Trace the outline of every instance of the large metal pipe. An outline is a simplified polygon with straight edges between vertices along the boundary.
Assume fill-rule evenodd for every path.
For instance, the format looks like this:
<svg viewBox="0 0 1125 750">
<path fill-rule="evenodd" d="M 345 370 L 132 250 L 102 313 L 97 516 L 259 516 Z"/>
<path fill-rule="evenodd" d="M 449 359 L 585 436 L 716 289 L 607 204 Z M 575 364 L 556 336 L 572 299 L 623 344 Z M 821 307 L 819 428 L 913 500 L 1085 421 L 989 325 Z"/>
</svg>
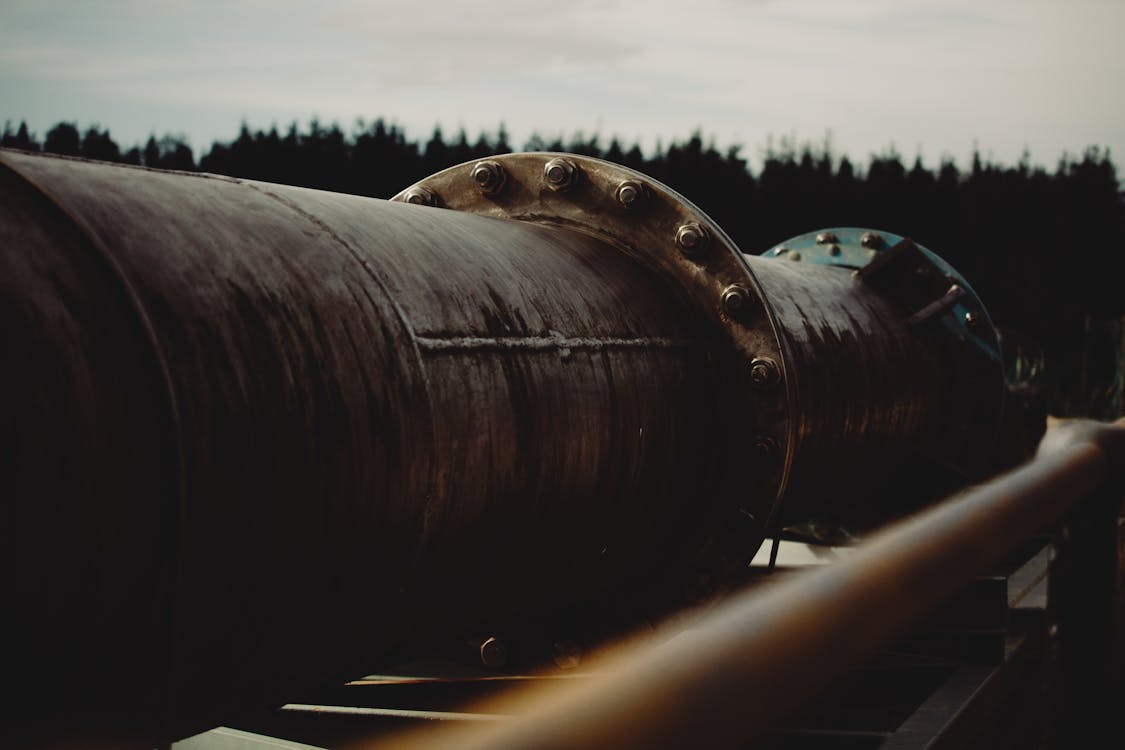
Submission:
<svg viewBox="0 0 1125 750">
<path fill-rule="evenodd" d="M 951 406 L 992 395 L 998 372 L 982 388 L 934 367 L 948 347 L 878 284 L 841 265 L 794 276 L 777 258 L 746 259 L 697 208 L 639 174 L 576 156 L 580 185 L 552 183 L 557 157 L 515 154 L 502 163 L 505 192 L 495 191 L 472 165 L 439 175 L 400 198 L 458 208 L 452 186 L 462 179 L 485 210 L 440 210 L 212 176 L 170 173 L 4 151 L 0 153 L 0 317 L 8 361 L 2 371 L 5 504 L 3 583 L 15 612 L 8 676 L 20 687 L 15 728 L 48 744 L 74 739 L 146 746 L 217 724 L 240 710 L 282 701 L 297 687 L 359 674 L 410 645 L 498 623 L 517 628 L 569 627 L 616 610 L 632 616 L 704 573 L 717 577 L 751 557 L 785 495 L 811 497 L 793 471 L 838 455 L 822 477 L 837 484 L 848 472 L 934 441 Z M 822 373 L 859 365 L 839 390 Z M 890 254 L 889 269 L 914 262 L 908 248 Z M 628 182 L 648 201 L 643 211 L 622 192 Z M 911 385 L 895 384 L 886 368 L 905 368 Z"/>
<path fill-rule="evenodd" d="M 722 388 L 690 326 L 691 311 L 669 300 L 636 263 L 582 234 L 307 190 L 5 153 L 0 181 L 5 399 L 5 586 L 21 615 L 13 622 L 21 712 L 86 710 L 111 726 L 133 726 L 143 737 L 170 721 L 176 735 L 212 725 L 253 696 L 282 696 L 297 683 L 363 671 L 410 634 L 486 619 L 497 606 L 510 613 L 549 601 L 585 602 L 675 560 L 718 496 L 718 455 L 698 446 L 723 444 Z M 58 676 L 63 671 L 97 680 L 60 704 Z"/>
</svg>

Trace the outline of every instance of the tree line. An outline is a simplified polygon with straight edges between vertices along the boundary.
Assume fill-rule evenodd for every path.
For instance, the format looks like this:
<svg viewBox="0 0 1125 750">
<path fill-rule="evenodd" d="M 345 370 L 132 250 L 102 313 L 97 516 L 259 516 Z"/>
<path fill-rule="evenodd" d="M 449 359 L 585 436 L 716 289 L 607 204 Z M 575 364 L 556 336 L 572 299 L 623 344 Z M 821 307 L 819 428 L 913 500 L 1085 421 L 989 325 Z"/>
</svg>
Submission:
<svg viewBox="0 0 1125 750">
<path fill-rule="evenodd" d="M 674 188 L 714 218 L 745 251 L 761 252 L 794 235 L 831 225 L 872 227 L 908 236 L 943 256 L 969 279 L 1011 341 L 1033 342 L 1020 352 L 1041 351 L 1046 364 L 1044 382 L 1056 413 L 1122 409 L 1122 317 L 1125 313 L 1125 291 L 1117 274 L 1125 241 L 1125 202 L 1109 152 L 1094 146 L 1075 156 L 1064 155 L 1052 169 L 1032 164 L 1026 153 L 1017 164 L 998 164 L 975 153 L 965 168 L 946 157 L 932 170 L 919 157 L 908 161 L 893 149 L 871 156 L 863 167 L 833 151 L 830 144 L 799 144 L 789 138 L 765 145 L 761 169 L 751 170 L 740 146 L 719 149 L 698 132 L 645 153 L 638 145 L 581 133 L 566 137 L 532 136 L 521 150 L 573 152 L 605 159 L 636 169 Z M 213 143 L 197 161 L 184 136 L 167 135 L 124 150 L 99 125 L 80 130 L 76 123 L 60 122 L 40 140 L 23 124 L 5 123 L 0 146 L 90 158 L 163 169 L 194 170 L 385 198 L 430 174 L 458 163 L 514 150 L 503 125 L 472 138 L 462 129 L 449 138 L 439 125 L 424 141 L 411 140 L 400 126 L 381 119 L 358 123 L 351 132 L 313 120 L 308 125 L 254 130 L 243 124 L 234 140 Z"/>
</svg>

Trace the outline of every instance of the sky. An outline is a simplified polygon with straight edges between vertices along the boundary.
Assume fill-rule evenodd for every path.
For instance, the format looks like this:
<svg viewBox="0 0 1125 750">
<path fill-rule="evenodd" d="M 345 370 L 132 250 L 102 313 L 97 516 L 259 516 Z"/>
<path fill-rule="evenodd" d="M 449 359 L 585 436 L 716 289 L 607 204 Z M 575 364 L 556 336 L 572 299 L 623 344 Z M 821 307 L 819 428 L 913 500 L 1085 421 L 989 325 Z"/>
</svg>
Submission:
<svg viewBox="0 0 1125 750">
<path fill-rule="evenodd" d="M 722 149 L 739 143 L 752 163 L 781 139 L 825 144 L 859 162 L 892 149 L 933 166 L 946 156 L 966 164 L 974 148 L 997 162 L 1015 163 L 1026 148 L 1033 162 L 1052 167 L 1064 153 L 1078 155 L 1091 145 L 1109 147 L 1117 162 L 1125 151 L 1125 0 L 645 0 L 475 0 L 471 2 L 370 0 L 0 0 L 0 121 L 25 121 L 40 138 L 59 120 L 106 127 L 124 148 L 153 134 L 182 133 L 199 154 L 213 142 L 233 140 L 243 120 L 255 129 L 317 119 L 352 130 L 358 119 L 392 121 L 423 142 L 439 123 L 448 137 L 464 126 L 471 138 L 504 124 L 517 148 L 535 131 L 547 137 L 595 132 L 649 149 L 700 131 Z"/>
</svg>

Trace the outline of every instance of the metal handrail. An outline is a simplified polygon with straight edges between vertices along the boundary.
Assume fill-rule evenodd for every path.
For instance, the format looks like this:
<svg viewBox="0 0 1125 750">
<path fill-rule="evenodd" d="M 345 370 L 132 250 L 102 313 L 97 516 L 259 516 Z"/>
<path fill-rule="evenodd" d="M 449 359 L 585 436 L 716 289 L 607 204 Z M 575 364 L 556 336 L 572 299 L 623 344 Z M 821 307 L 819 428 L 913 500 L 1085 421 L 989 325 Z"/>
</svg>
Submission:
<svg viewBox="0 0 1125 750">
<path fill-rule="evenodd" d="M 521 713 L 520 718 L 479 727 L 429 730 L 391 739 L 393 747 L 516 749 L 594 747 L 600 748 L 739 747 L 762 734 L 849 668 L 858 664 L 942 604 L 968 582 L 1059 521 L 1104 497 L 1112 520 L 1120 509 L 1122 469 L 1125 465 L 1125 418 L 1113 424 L 1066 420 L 1048 430 L 1033 461 L 880 531 L 841 562 L 785 578 L 767 587 L 736 595 L 657 647 L 619 648 L 590 663 L 591 678 L 532 693 L 525 691 L 502 698 L 504 713 Z M 1104 661 L 1112 643 L 1098 646 Z"/>
</svg>

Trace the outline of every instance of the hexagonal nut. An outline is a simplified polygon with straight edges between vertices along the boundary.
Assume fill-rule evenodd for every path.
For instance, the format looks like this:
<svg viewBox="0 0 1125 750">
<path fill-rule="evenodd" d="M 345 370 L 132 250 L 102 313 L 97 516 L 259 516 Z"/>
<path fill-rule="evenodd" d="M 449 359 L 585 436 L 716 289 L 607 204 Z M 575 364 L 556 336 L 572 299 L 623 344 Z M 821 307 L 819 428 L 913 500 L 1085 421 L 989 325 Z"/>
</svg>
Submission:
<svg viewBox="0 0 1125 750">
<path fill-rule="evenodd" d="M 882 236 L 876 233 L 870 232 L 865 232 L 861 237 L 861 246 L 865 248 L 876 249 L 881 248 L 884 243 Z"/>
<path fill-rule="evenodd" d="M 780 447 L 777 440 L 773 437 L 768 435 L 757 435 L 753 440 L 752 447 L 755 455 L 762 459 L 768 459 L 772 458 L 777 454 Z"/>
<path fill-rule="evenodd" d="M 724 289 L 721 296 L 721 302 L 724 310 L 729 314 L 734 314 L 745 309 L 749 304 L 750 296 L 748 291 L 743 287 L 733 283 Z"/>
<path fill-rule="evenodd" d="M 543 172 L 544 180 L 551 189 L 558 191 L 570 190 L 578 181 L 580 177 L 579 168 L 571 160 L 560 157 L 550 159 L 545 165 Z"/>
<path fill-rule="evenodd" d="M 429 206 L 438 206 L 438 195 L 433 191 L 423 186 L 414 186 L 406 191 L 403 198 L 403 202 L 414 205 Z"/>
<path fill-rule="evenodd" d="M 499 668 L 504 666 L 507 661 L 507 657 L 506 648 L 503 641 L 496 637 L 492 636 L 485 639 L 480 645 L 479 652 L 482 664 L 487 667 L 492 668 Z"/>
<path fill-rule="evenodd" d="M 697 255 L 706 248 L 709 238 L 707 231 L 702 225 L 696 222 L 688 222 L 681 225 L 677 230 L 675 240 L 677 245 L 685 255 Z"/>
<path fill-rule="evenodd" d="M 757 389 L 762 390 L 770 388 L 776 384 L 780 379 L 780 371 L 776 363 L 772 359 L 765 357 L 759 357 L 752 360 L 750 364 L 750 369 L 749 373 L 752 386 Z"/>
<path fill-rule="evenodd" d="M 628 210 L 636 210 L 646 201 L 647 195 L 647 190 L 643 183 L 635 180 L 625 180 L 618 185 L 615 191 L 615 199 L 619 205 Z"/>
<path fill-rule="evenodd" d="M 489 196 L 496 195 L 501 192 L 506 183 L 506 172 L 500 163 L 492 160 L 484 160 L 476 163 L 471 170 L 471 176 L 474 182 L 483 194 Z"/>
</svg>

